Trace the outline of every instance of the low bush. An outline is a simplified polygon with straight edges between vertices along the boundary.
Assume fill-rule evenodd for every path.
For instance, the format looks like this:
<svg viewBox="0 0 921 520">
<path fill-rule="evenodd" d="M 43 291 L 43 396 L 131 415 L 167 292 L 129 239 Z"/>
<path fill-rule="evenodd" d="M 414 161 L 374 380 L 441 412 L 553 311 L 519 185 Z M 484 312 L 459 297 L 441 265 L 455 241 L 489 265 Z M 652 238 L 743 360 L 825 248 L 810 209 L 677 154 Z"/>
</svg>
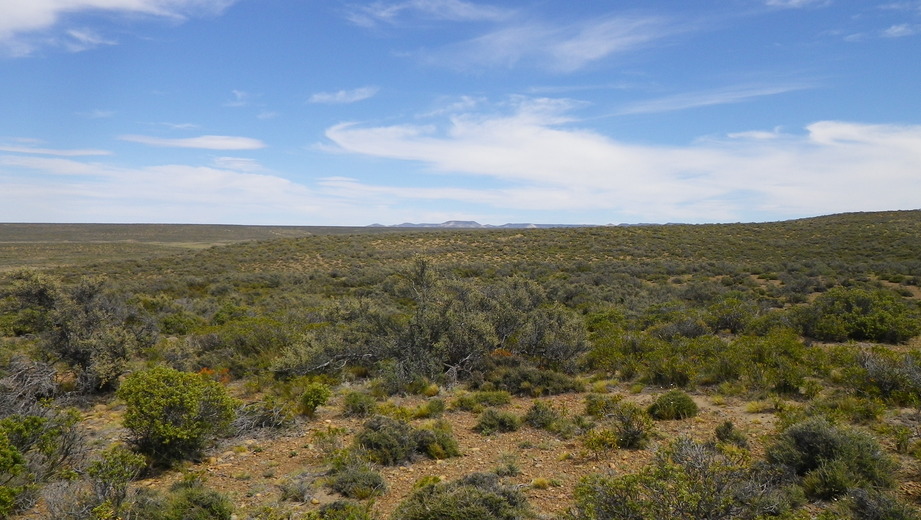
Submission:
<svg viewBox="0 0 921 520">
<path fill-rule="evenodd" d="M 584 390 L 584 386 L 577 380 L 567 374 L 523 365 L 503 367 L 490 374 L 486 379 L 497 388 L 517 395 L 537 397 L 547 395 L 554 395 Z"/>
<path fill-rule="evenodd" d="M 916 509 L 907 504 L 903 503 L 888 495 L 878 491 L 862 489 L 854 489 L 849 496 L 849 506 L 854 520 L 918 520 L 921 516 Z"/>
<path fill-rule="evenodd" d="M 821 294 L 810 306 L 800 309 L 795 319 L 805 335 L 819 340 L 836 341 L 844 341 L 848 339 L 863 341 L 867 340 L 894 343 L 901 343 L 921 333 L 921 321 L 900 296 L 890 291 L 884 290 L 871 291 L 863 289 L 838 287 Z"/>
<path fill-rule="evenodd" d="M 343 415 L 350 417 L 368 417 L 377 413 L 377 403 L 375 398 L 369 394 L 357 391 L 348 391 L 343 398 Z"/>
<path fill-rule="evenodd" d="M 521 419 L 512 413 L 491 408 L 482 411 L 474 428 L 474 430 L 484 435 L 489 435 L 498 432 L 502 433 L 516 431 L 520 428 L 521 423 Z"/>
<path fill-rule="evenodd" d="M 413 438 L 413 428 L 406 422 L 382 416 L 376 416 L 365 422 L 362 428 L 355 436 L 355 445 L 363 450 L 372 461 L 385 465 L 394 465 L 411 460 L 416 454 L 416 444 Z"/>
<path fill-rule="evenodd" d="M 747 448 L 748 442 L 744 434 L 737 429 L 731 421 L 727 420 L 715 428 L 715 438 L 720 442 L 732 444 L 742 448 Z"/>
<path fill-rule="evenodd" d="M 458 444 L 453 434 L 450 423 L 443 420 L 437 420 L 426 423 L 414 430 L 414 439 L 416 443 L 416 451 L 436 460 L 460 456 L 460 452 Z"/>
<path fill-rule="evenodd" d="M 318 382 L 314 382 L 308 384 L 300 396 L 299 399 L 300 412 L 309 417 L 313 417 L 318 407 L 326 404 L 331 396 L 331 391 L 328 385 Z"/>
<path fill-rule="evenodd" d="M 517 487 L 504 485 L 496 474 L 475 473 L 453 482 L 426 485 L 414 491 L 408 498 L 401 502 L 392 516 L 392 520 L 519 520 L 527 515 L 528 508 L 526 498 Z"/>
<path fill-rule="evenodd" d="M 549 429 L 555 423 L 559 421 L 564 417 L 562 413 L 543 401 L 535 401 L 523 417 L 523 421 L 530 426 L 539 429 Z"/>
<path fill-rule="evenodd" d="M 652 422 L 647 412 L 632 402 L 621 402 L 608 415 L 611 427 L 617 436 L 617 446 L 623 449 L 642 449 L 646 447 L 652 431 Z"/>
<path fill-rule="evenodd" d="M 383 416 L 377 416 L 365 422 L 363 428 L 355 435 L 355 445 L 372 461 L 386 465 L 394 465 L 409 461 L 419 455 L 423 455 L 438 459 L 451 457 L 459 455 L 459 450 L 448 423 L 444 421 L 436 421 L 417 429 L 402 421 Z"/>
<path fill-rule="evenodd" d="M 769 462 L 787 469 L 803 479 L 803 484 L 810 496 L 827 499 L 841 496 L 851 489 L 859 487 L 888 488 L 894 484 L 895 462 L 885 454 L 875 438 L 863 432 L 837 426 L 818 416 L 788 427 L 766 451 L 766 457 Z"/>
<path fill-rule="evenodd" d="M 763 498 L 771 485 L 753 480 L 754 474 L 740 458 L 709 445 L 698 443 L 686 438 L 679 438 L 657 454 L 654 462 L 638 473 L 623 476 L 595 475 L 585 476 L 575 489 L 575 506 L 572 512 L 573 520 L 611 520 L 616 519 L 647 520 L 697 519 L 726 520 L 738 518 L 760 518 L 764 514 L 778 515 L 786 512 L 776 501 L 767 508 Z"/>
<path fill-rule="evenodd" d="M 360 500 L 380 495 L 386 491 L 386 482 L 383 476 L 365 463 L 355 462 L 334 470 L 329 481 L 329 488 L 345 497 Z"/>
<path fill-rule="evenodd" d="M 594 417 L 602 418 L 613 412 L 619 405 L 622 400 L 622 396 L 618 395 L 598 394 L 592 393 L 585 396 L 585 414 Z"/>
<path fill-rule="evenodd" d="M 480 412 L 486 406 L 502 406 L 511 402 L 511 394 L 505 390 L 497 391 L 489 391 L 484 390 L 474 392 L 464 393 L 456 397 L 450 406 L 454 409 L 475 412 Z"/>
<path fill-rule="evenodd" d="M 696 416 L 698 412 L 698 407 L 691 397 L 683 391 L 675 389 L 660 395 L 648 409 L 649 414 L 655 419 L 666 420 L 684 419 Z"/>
<path fill-rule="evenodd" d="M 331 503 L 322 505 L 318 510 L 308 512 L 304 518 L 307 520 L 373 520 L 376 518 L 370 510 L 370 505 L 364 505 L 345 500 L 338 500 Z"/>
<path fill-rule="evenodd" d="M 232 422 L 237 404 L 219 383 L 201 375 L 181 372 L 165 367 L 159 366 L 127 376 L 118 391 L 118 395 L 126 404 L 123 424 L 130 432 L 133 444 L 140 452 L 149 456 L 155 463 L 169 463 L 198 454 L 212 436 L 222 431 Z"/>
</svg>

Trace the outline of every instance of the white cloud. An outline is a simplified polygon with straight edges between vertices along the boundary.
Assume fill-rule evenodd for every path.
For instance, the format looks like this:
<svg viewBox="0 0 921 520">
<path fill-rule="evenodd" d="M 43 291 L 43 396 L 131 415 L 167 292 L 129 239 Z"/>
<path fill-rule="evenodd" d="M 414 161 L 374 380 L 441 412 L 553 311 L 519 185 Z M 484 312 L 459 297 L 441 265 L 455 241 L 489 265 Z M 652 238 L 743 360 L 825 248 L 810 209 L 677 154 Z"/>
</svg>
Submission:
<svg viewBox="0 0 921 520">
<path fill-rule="evenodd" d="M 903 23 L 892 26 L 882 32 L 882 37 L 893 38 L 897 38 L 910 36 L 921 33 L 921 25 Z"/>
<path fill-rule="evenodd" d="M 231 90 L 232 99 L 224 103 L 224 106 L 231 107 L 243 107 L 249 105 L 256 96 L 247 92 L 239 90 Z"/>
<path fill-rule="evenodd" d="M 156 17 L 182 20 L 189 16 L 216 15 L 237 0 L 0 0 L 0 49 L 4 49 L 8 55 L 23 56 L 30 54 L 38 44 L 22 38 L 23 36 L 57 27 L 65 15 L 87 12 L 110 13 L 133 15 L 141 14 Z M 90 29 L 63 28 L 63 45 L 71 50 L 84 50 L 95 46 L 115 43 Z M 55 38 L 45 39 L 52 42 Z"/>
<path fill-rule="evenodd" d="M 374 2 L 368 5 L 358 6 L 353 6 L 347 15 L 348 19 L 357 25 L 365 27 L 372 27 L 381 23 L 394 24 L 404 18 L 418 16 L 429 19 L 461 22 L 478 21 L 499 21 L 509 17 L 512 11 L 496 7 L 457 0 L 410 0 L 401 2 Z"/>
<path fill-rule="evenodd" d="M 139 135 L 123 135 L 118 138 L 125 141 L 160 147 L 193 148 L 216 150 L 248 150 L 264 148 L 265 144 L 260 140 L 246 137 L 211 135 L 207 135 L 190 138 L 179 138 L 173 139 Z"/>
<path fill-rule="evenodd" d="M 516 24 L 506 26 L 476 38 L 438 49 L 422 51 L 418 54 L 427 63 L 463 69 L 486 67 L 510 68 L 521 65 L 531 65 L 562 73 L 572 72 L 612 55 L 628 52 L 680 31 L 659 17 L 630 16 L 613 16 L 561 26 L 538 23 Z"/>
<path fill-rule="evenodd" d="M 831 0 L 766 0 L 765 4 L 772 7 L 789 8 L 801 8 L 815 6 L 825 6 L 831 4 Z"/>
<path fill-rule="evenodd" d="M 635 103 L 626 107 L 618 113 L 622 114 L 636 114 L 668 112 L 700 107 L 744 102 L 754 98 L 779 94 L 812 88 L 809 84 L 784 84 L 779 85 L 738 85 L 707 91 L 686 93 Z"/>
<path fill-rule="evenodd" d="M 379 91 L 378 87 L 369 86 L 350 90 L 341 90 L 334 92 L 322 92 L 313 94 L 309 99 L 309 103 L 336 104 L 345 104 L 352 103 L 368 99 L 376 95 Z"/>
<path fill-rule="evenodd" d="M 0 151 L 17 153 L 73 157 L 78 156 L 87 156 L 110 155 L 110 151 L 94 149 L 61 149 L 39 148 L 32 146 L 10 145 L 4 145 L 0 144 Z"/>
<path fill-rule="evenodd" d="M 214 167 L 241 172 L 254 173 L 264 172 L 265 168 L 257 161 L 251 158 L 229 157 L 216 157 L 213 161 Z"/>
<path fill-rule="evenodd" d="M 921 187 L 921 126 L 872 125 L 831 121 L 818 122 L 807 127 L 804 135 L 786 135 L 776 131 L 733 135 L 731 139 L 705 140 L 684 146 L 648 146 L 619 141 L 585 129 L 559 127 L 554 118 L 519 112 L 505 116 L 455 115 L 445 127 L 406 125 L 370 128 L 348 123 L 329 128 L 326 136 L 344 152 L 415 162 L 441 175 L 478 176 L 498 184 L 499 188 L 469 191 L 444 189 L 402 192 L 420 198 L 442 197 L 512 209 L 578 211 L 595 210 L 636 216 L 642 220 L 729 221 L 751 219 L 753 214 L 800 216 L 849 211 L 916 208 Z M 395 195 L 399 191 L 386 186 L 360 186 L 350 182 L 349 188 Z"/>
</svg>

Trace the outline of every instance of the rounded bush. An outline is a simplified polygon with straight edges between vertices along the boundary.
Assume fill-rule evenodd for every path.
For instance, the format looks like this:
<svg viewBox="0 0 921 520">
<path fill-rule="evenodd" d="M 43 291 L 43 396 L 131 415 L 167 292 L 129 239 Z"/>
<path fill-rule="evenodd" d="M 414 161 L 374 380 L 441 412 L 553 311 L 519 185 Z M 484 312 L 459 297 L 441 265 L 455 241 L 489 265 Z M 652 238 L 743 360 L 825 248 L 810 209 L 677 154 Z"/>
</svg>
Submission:
<svg viewBox="0 0 921 520">
<path fill-rule="evenodd" d="M 377 403 L 374 397 L 366 393 L 355 391 L 351 391 L 346 393 L 343 399 L 343 414 L 350 417 L 368 417 L 377 413 Z"/>
<path fill-rule="evenodd" d="M 515 487 L 503 485 L 496 474 L 475 473 L 456 481 L 422 486 L 400 504 L 391 518 L 395 520 L 518 520 L 525 517 L 527 510 L 526 497 Z"/>
<path fill-rule="evenodd" d="M 883 451 L 876 439 L 869 434 L 836 426 L 820 416 L 793 425 L 786 429 L 766 451 L 767 461 L 785 468 L 803 478 L 804 485 L 812 496 L 819 498 L 834 498 L 855 487 L 887 488 L 892 486 L 896 464 Z"/>
<path fill-rule="evenodd" d="M 151 457 L 155 463 L 168 463 L 195 455 L 202 449 L 210 437 L 226 428 L 232 422 L 237 402 L 228 396 L 223 386 L 217 382 L 198 374 L 187 373 L 160 366 L 129 375 L 118 390 L 118 396 L 125 401 L 126 407 L 123 424 L 130 432 L 134 443 L 138 451 Z"/>
<path fill-rule="evenodd" d="M 484 435 L 489 435 L 495 432 L 509 432 L 516 431 L 520 428 L 521 420 L 512 413 L 498 410 L 493 408 L 488 408 L 480 416 L 474 429 Z"/>
<path fill-rule="evenodd" d="M 412 459 L 415 455 L 417 446 L 413 433 L 413 428 L 405 422 L 383 416 L 377 416 L 365 422 L 362 430 L 356 435 L 355 440 L 357 446 L 365 451 L 369 459 L 375 462 L 386 465 L 395 465 Z"/>
<path fill-rule="evenodd" d="M 672 390 L 659 396 L 653 404 L 649 407 L 648 412 L 653 418 L 661 420 L 667 420 L 684 419 L 696 416 L 698 412 L 698 407 L 691 397 L 681 390 Z"/>
<path fill-rule="evenodd" d="M 302 414 L 313 417 L 318 407 L 326 404 L 331 396 L 331 391 L 329 387 L 322 383 L 313 382 L 308 385 L 300 396 L 299 402 Z"/>
</svg>

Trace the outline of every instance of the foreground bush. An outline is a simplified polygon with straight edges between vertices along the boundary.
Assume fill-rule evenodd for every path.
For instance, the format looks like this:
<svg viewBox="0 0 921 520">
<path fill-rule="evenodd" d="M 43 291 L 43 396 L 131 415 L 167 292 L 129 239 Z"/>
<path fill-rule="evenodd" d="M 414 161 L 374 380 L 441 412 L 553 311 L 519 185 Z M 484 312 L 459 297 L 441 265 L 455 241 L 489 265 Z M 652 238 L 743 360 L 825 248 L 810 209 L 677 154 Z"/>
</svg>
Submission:
<svg viewBox="0 0 921 520">
<path fill-rule="evenodd" d="M 118 396 L 126 402 L 124 422 L 138 451 L 147 455 L 156 463 L 171 463 L 181 459 L 197 455 L 212 436 L 224 430 L 233 420 L 236 403 L 219 383 L 201 375 L 181 372 L 165 367 L 157 367 L 132 374 L 126 378 L 118 391 Z"/>
<path fill-rule="evenodd" d="M 33 409 L 32 414 L 12 415 L 0 419 L 0 518 L 31 506 L 35 501 L 40 486 L 72 472 L 75 465 L 82 457 L 85 446 L 77 425 L 79 417 L 75 411 L 67 410 L 63 411 L 48 407 Z"/>
<path fill-rule="evenodd" d="M 856 488 L 890 488 L 893 484 L 896 465 L 883 451 L 878 442 L 871 435 L 855 430 L 839 427 L 818 416 L 795 424 L 786 429 L 766 451 L 766 457 L 769 462 L 787 469 L 802 479 L 802 483 L 808 495 L 815 498 L 828 499 L 839 497 Z"/>
<path fill-rule="evenodd" d="M 789 508 L 780 500 L 770 500 L 771 487 L 768 483 L 754 480 L 755 473 L 744 463 L 744 457 L 684 438 L 680 438 L 658 454 L 653 462 L 639 473 L 617 477 L 609 475 L 591 475 L 582 479 L 575 491 L 575 505 L 572 517 L 576 520 L 658 520 L 691 519 L 727 520 L 738 518 L 754 518 L 766 513 L 777 515 Z"/>
<path fill-rule="evenodd" d="M 524 517 L 527 511 L 526 497 L 515 487 L 503 485 L 496 474 L 475 473 L 453 482 L 424 485 L 401 503 L 393 514 L 392 520 L 519 520 Z"/>
</svg>

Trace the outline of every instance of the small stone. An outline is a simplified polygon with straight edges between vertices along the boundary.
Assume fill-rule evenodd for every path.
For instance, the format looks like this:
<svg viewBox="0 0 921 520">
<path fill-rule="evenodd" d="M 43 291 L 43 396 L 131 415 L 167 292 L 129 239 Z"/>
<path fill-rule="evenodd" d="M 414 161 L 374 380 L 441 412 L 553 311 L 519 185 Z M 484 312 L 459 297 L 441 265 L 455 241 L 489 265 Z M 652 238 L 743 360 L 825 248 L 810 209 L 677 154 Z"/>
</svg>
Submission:
<svg viewBox="0 0 921 520">
<path fill-rule="evenodd" d="M 321 502 L 316 498 L 312 498 L 310 502 L 314 505 L 317 505 Z"/>
</svg>

